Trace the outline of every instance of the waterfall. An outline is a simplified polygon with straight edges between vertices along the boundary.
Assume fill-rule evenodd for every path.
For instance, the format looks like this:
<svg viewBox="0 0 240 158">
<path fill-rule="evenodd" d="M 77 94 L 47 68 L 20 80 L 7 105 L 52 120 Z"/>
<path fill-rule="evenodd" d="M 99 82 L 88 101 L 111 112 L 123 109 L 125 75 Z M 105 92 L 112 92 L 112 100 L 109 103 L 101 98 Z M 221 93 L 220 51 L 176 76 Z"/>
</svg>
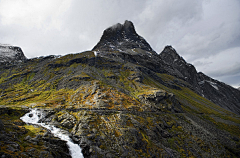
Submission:
<svg viewBox="0 0 240 158">
<path fill-rule="evenodd" d="M 78 144 L 74 144 L 71 139 L 66 133 L 68 133 L 64 130 L 59 128 L 57 128 L 52 125 L 48 125 L 44 123 L 38 121 L 41 119 L 45 117 L 45 116 L 42 110 L 38 109 L 31 109 L 31 111 L 30 112 L 26 114 L 22 117 L 20 119 L 26 123 L 31 124 L 39 125 L 51 131 L 54 135 L 62 140 L 67 141 L 67 144 L 69 148 L 70 154 L 72 157 L 73 158 L 83 158 L 83 157 L 80 146 Z"/>
</svg>

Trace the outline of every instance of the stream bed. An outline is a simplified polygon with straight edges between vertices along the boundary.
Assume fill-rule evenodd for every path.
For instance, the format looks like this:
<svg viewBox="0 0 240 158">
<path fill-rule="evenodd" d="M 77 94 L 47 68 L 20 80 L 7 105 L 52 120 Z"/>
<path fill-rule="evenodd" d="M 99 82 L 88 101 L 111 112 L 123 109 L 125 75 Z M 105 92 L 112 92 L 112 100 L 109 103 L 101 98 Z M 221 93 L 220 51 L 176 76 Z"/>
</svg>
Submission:
<svg viewBox="0 0 240 158">
<path fill-rule="evenodd" d="M 54 125 L 48 125 L 44 123 L 38 121 L 42 120 L 41 119 L 45 117 L 44 113 L 42 110 L 38 109 L 31 109 L 31 111 L 30 112 L 25 114 L 24 116 L 20 118 L 21 120 L 28 124 L 38 125 L 43 127 L 49 130 L 54 136 L 59 138 L 62 140 L 66 141 L 69 148 L 70 154 L 72 157 L 73 158 L 83 158 L 83 157 L 80 146 L 78 144 L 74 144 L 73 142 L 67 133 L 69 133 L 68 132 L 64 130 L 53 126 Z"/>
</svg>

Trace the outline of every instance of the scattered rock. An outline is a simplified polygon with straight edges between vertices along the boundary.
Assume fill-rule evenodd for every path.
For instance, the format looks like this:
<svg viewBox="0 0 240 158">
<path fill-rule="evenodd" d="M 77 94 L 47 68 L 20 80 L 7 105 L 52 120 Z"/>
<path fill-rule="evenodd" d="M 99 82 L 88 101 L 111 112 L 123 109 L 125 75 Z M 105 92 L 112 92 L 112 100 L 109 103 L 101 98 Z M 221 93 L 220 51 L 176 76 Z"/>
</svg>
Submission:
<svg viewBox="0 0 240 158">
<path fill-rule="evenodd" d="M 73 128 L 76 122 L 76 121 L 75 117 L 66 112 L 65 113 L 59 116 L 58 116 L 57 120 L 62 123 L 59 123 L 64 127 L 69 128 L 69 129 Z"/>
</svg>

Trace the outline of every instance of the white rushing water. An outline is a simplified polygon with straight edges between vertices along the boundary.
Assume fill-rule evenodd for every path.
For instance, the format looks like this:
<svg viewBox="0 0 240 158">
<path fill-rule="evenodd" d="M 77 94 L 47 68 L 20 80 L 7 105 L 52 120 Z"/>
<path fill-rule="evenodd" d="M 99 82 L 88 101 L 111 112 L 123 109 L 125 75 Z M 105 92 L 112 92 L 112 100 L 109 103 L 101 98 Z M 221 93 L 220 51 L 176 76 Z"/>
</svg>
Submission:
<svg viewBox="0 0 240 158">
<path fill-rule="evenodd" d="M 69 148 L 72 158 L 83 158 L 83 156 L 81 150 L 81 149 L 78 144 L 74 144 L 70 138 L 66 133 L 67 132 L 59 128 L 57 128 L 52 125 L 47 125 L 44 123 L 39 123 L 39 121 L 40 119 L 45 117 L 43 112 L 41 110 L 37 109 L 32 109 L 29 113 L 25 114 L 23 117 L 19 118 L 26 123 L 32 124 L 39 125 L 45 128 L 46 128 L 51 131 L 54 135 L 62 140 L 67 141 L 67 144 Z"/>
</svg>

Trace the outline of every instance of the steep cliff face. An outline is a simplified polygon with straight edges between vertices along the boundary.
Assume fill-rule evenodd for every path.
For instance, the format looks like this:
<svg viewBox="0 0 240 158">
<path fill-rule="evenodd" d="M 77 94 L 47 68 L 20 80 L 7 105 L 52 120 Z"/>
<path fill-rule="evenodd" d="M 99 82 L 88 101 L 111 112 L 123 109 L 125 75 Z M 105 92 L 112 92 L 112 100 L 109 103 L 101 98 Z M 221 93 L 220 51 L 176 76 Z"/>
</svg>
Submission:
<svg viewBox="0 0 240 158">
<path fill-rule="evenodd" d="M 103 34 L 100 40 L 97 44 L 93 49 L 93 50 L 110 51 L 114 50 L 123 51 L 128 50 L 126 49 L 141 48 L 142 50 L 149 51 L 153 51 L 149 44 L 147 43 L 145 39 L 138 35 L 135 30 L 134 26 L 132 22 L 126 20 L 124 24 L 121 24 L 119 23 L 113 26 L 108 28 L 109 29 L 104 30 Z"/>
<path fill-rule="evenodd" d="M 172 47 L 167 46 L 160 55 L 154 52 L 146 41 L 137 34 L 131 22 L 127 21 L 122 25 L 118 24 L 105 30 L 100 41 L 92 50 L 76 54 L 71 54 L 60 57 L 52 56 L 29 59 L 22 63 L 9 65 L 0 65 L 0 105 L 6 105 L 10 107 L 25 106 L 45 109 L 48 113 L 42 121 L 70 131 L 72 140 L 81 146 L 84 157 L 220 157 L 240 157 L 240 119 L 236 108 L 223 108 L 207 97 L 217 98 L 216 86 L 220 90 L 222 85 L 225 89 L 226 97 L 230 105 L 238 102 L 239 96 L 232 97 L 233 90 L 225 84 L 212 79 L 202 73 L 198 73 L 192 65 L 185 62 Z M 28 151 L 30 145 L 28 144 L 20 150 L 24 152 Z M 0 151 L 12 155 L 8 149 L 4 148 Z M 0 122 L 0 126 L 5 126 L 4 119 L 0 118 L 3 123 Z"/>
<path fill-rule="evenodd" d="M 23 61 L 27 59 L 23 53 L 21 48 L 16 46 L 6 45 L 0 44 L 0 62 L 16 62 Z"/>
<path fill-rule="evenodd" d="M 180 72 L 181 76 L 179 76 L 191 84 L 195 86 L 196 86 L 198 82 L 196 77 L 197 72 L 194 66 L 193 65 L 188 63 L 181 57 L 179 55 L 176 51 L 172 46 L 166 46 L 162 52 L 159 55 L 163 60 L 165 62 L 172 66 L 176 71 Z"/>
<path fill-rule="evenodd" d="M 192 64 L 187 63 L 183 58 L 178 55 L 175 49 L 170 46 L 166 46 L 162 52 L 161 51 L 160 56 L 163 60 L 165 62 L 170 65 L 177 71 L 180 73 L 180 77 L 192 85 L 192 89 L 197 93 L 217 104 L 220 106 L 237 114 L 240 114 L 240 92 L 236 89 L 230 86 L 216 80 L 208 76 L 201 72 L 197 72 L 195 68 Z"/>
</svg>

